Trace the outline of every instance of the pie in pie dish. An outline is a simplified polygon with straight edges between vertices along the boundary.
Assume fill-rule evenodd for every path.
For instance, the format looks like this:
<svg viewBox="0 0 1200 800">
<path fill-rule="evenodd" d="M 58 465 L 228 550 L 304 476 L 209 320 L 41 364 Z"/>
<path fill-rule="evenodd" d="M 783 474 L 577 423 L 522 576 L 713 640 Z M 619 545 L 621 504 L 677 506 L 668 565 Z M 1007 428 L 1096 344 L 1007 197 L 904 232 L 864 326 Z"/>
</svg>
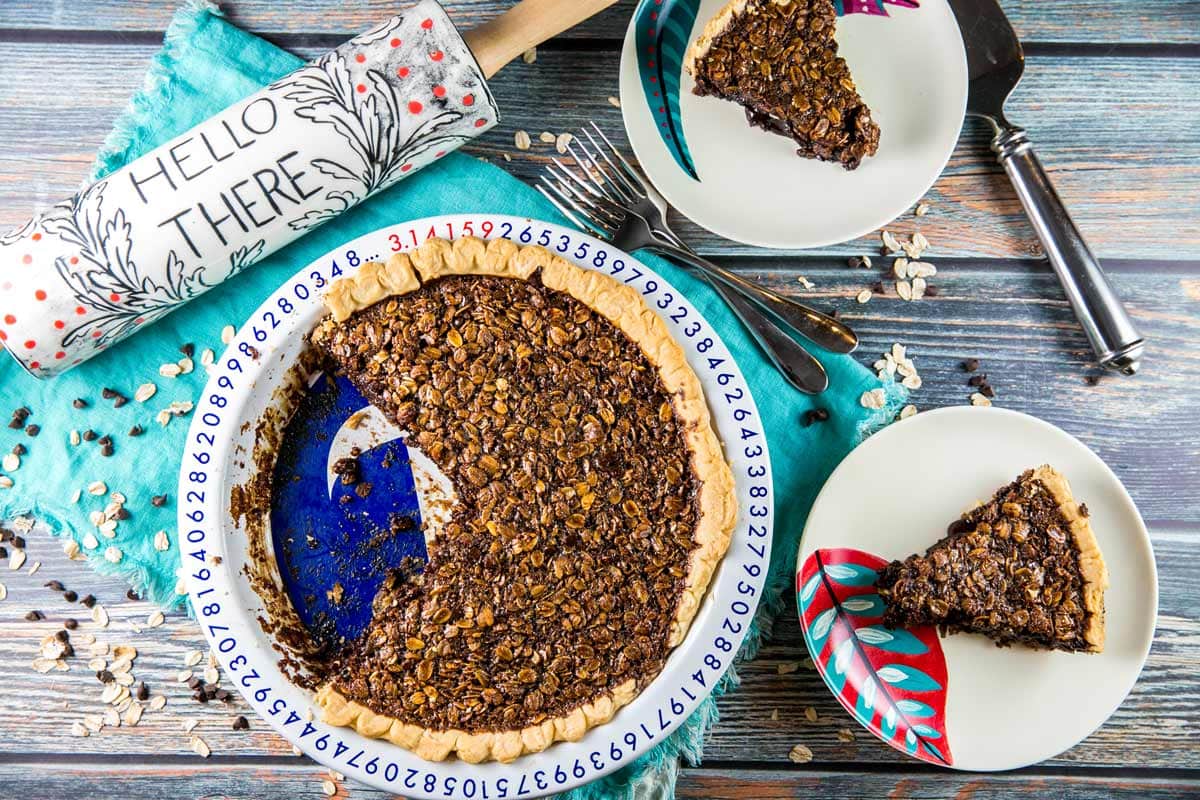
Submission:
<svg viewBox="0 0 1200 800">
<path fill-rule="evenodd" d="M 1003 645 L 1020 644 L 1039 649 L 1101 652 L 1105 641 L 1104 595 L 1109 575 L 1091 527 L 1086 506 L 1075 501 L 1065 476 L 1047 465 L 1026 472 L 952 525 L 949 534 L 923 554 L 890 563 L 881 573 L 876 585 L 886 604 L 884 625 L 899 627 L 932 624 L 951 632 L 980 633 Z"/>
<path fill-rule="evenodd" d="M 859 96 L 845 60 L 837 55 L 838 45 L 834 37 L 836 16 L 832 0 L 730 0 L 709 22 L 685 55 L 685 67 L 695 80 L 694 93 L 731 100 L 743 106 L 749 124 L 794 139 L 799 156 L 840 163 L 847 170 L 858 168 L 863 158 L 876 154 L 880 131 L 863 99 Z"/>
<path fill-rule="evenodd" d="M 370 402 L 406 432 L 407 445 L 420 448 L 450 480 L 454 494 L 449 521 L 426 533 L 428 560 L 421 570 L 394 570 L 375 597 L 368 629 L 333 659 L 316 695 L 325 721 L 406 747 L 425 759 L 510 760 L 562 740 L 576 740 L 631 701 L 660 671 L 669 651 L 682 641 L 730 538 L 737 510 L 733 478 L 713 429 L 699 382 L 662 320 L 645 305 L 638 290 L 564 260 L 539 247 L 521 247 L 505 239 L 430 240 L 409 254 L 395 254 L 386 264 L 370 263 L 332 286 L 325 300 L 331 312 L 311 338 Z"/>
</svg>

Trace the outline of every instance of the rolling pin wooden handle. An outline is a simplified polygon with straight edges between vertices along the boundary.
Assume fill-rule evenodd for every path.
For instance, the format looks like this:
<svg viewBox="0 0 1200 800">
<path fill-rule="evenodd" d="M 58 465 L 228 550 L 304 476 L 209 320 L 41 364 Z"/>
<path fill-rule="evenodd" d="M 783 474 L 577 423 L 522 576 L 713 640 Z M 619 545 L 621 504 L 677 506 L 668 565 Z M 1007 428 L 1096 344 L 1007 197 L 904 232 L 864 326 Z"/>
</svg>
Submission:
<svg viewBox="0 0 1200 800">
<path fill-rule="evenodd" d="M 498 17 L 466 33 L 464 38 L 486 77 L 490 78 L 503 67 L 529 49 L 569 29 L 614 4 L 617 0 L 523 0 L 517 5 Z"/>
</svg>

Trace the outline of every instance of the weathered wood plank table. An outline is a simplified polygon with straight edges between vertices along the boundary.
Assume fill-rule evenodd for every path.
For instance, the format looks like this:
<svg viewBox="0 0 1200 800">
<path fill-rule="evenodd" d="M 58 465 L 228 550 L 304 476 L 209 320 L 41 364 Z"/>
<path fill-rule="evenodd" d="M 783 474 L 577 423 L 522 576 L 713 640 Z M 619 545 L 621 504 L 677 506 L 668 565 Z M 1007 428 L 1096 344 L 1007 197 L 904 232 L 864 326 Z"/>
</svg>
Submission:
<svg viewBox="0 0 1200 800">
<path fill-rule="evenodd" d="M 925 386 L 913 396 L 920 408 L 965 403 L 970 392 L 958 364 L 965 357 L 982 357 L 1001 405 L 1035 414 L 1065 428 L 1099 453 L 1125 482 L 1150 526 L 1160 570 L 1161 594 L 1156 640 L 1141 680 L 1114 718 L 1084 742 L 1049 762 L 1008 775 L 973 775 L 925 769 L 860 732 L 810 669 L 787 670 L 806 655 L 794 616 L 785 612 L 761 658 L 741 669 L 742 688 L 724 701 L 702 765 L 683 771 L 680 796 L 987 797 L 1179 797 L 1200 795 L 1200 453 L 1196 393 L 1200 380 L 1200 31 L 1200 1 L 1146 3 L 1135 0 L 1004 0 L 1029 55 L 1027 78 L 1012 102 L 1012 116 L 1028 127 L 1053 177 L 1150 343 L 1142 375 L 1091 384 L 1088 347 L 1002 174 L 989 156 L 985 131 L 969 121 L 945 173 L 927 196 L 933 210 L 919 221 L 937 256 L 940 296 L 909 304 L 888 296 L 859 307 L 853 299 L 865 281 L 843 258 L 876 248 L 874 238 L 804 253 L 765 252 L 725 242 L 688 223 L 678 228 L 699 250 L 779 289 L 841 311 L 862 336 L 864 360 L 902 341 L 920 361 Z M 165 625 L 136 635 L 139 673 L 168 704 L 135 727 L 108 728 L 101 737 L 71 738 L 69 726 L 83 714 L 100 710 L 95 677 L 83 669 L 39 675 L 29 667 L 40 639 L 75 611 L 41 584 L 52 578 L 101 598 L 118 630 L 145 621 L 151 607 L 125 598 L 126 588 L 65 559 L 57 542 L 35 530 L 27 551 L 43 568 L 2 575 L 9 592 L 0 609 L 0 796 L 27 800 L 116 794 L 125 798 L 194 797 L 316 798 L 332 787 L 339 796 L 380 797 L 381 793 L 335 781 L 254 718 L 244 703 L 199 705 L 175 679 L 189 650 L 204 647 L 199 629 L 182 614 L 169 614 Z M 0 228 L 16 225 L 32 210 L 72 193 L 159 43 L 172 8 L 155 0 L 4 0 L 0 16 Z M 506 123 L 467 149 L 529 179 L 553 152 L 547 144 L 519 153 L 512 146 L 514 131 L 571 130 L 590 118 L 620 132 L 619 113 L 607 99 L 617 94 L 618 50 L 634 1 L 629 0 L 542 48 L 536 62 L 507 68 L 494 83 Z M 235 22 L 303 55 L 315 55 L 386 16 L 395 4 L 386 0 L 230 0 L 227 10 Z M 460 24 L 484 19 L 510 5 L 506 0 L 453 0 L 445 5 Z M 213 750 L 207 761 L 191 753 L 183 726 L 194 724 Z M 793 765 L 786 756 L 795 743 L 812 748 L 812 763 Z M 917 221 L 911 214 L 891 227 L 909 233 Z M 248 732 L 231 729 L 239 713 L 251 718 Z M 24 619 L 34 607 L 47 614 L 45 622 Z"/>
</svg>

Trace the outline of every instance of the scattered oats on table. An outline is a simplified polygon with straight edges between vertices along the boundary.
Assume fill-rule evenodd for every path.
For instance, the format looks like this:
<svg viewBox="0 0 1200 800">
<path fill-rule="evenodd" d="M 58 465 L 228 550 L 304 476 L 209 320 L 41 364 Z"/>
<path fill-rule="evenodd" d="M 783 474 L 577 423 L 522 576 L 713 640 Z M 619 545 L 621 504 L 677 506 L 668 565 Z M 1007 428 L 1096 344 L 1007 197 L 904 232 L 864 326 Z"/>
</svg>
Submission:
<svg viewBox="0 0 1200 800">
<path fill-rule="evenodd" d="M 160 530 L 155 534 L 153 542 L 155 549 L 160 552 L 168 550 L 170 546 L 168 536 L 165 530 Z"/>
<path fill-rule="evenodd" d="M 537 47 L 533 47 L 523 52 L 522 57 L 524 63 L 529 64 L 535 63 L 537 59 Z"/>
<path fill-rule="evenodd" d="M 323 793 L 329 796 L 334 796 L 337 792 L 337 788 L 333 781 L 326 779 L 321 784 Z"/>
<path fill-rule="evenodd" d="M 992 401 L 981 393 L 975 392 L 970 395 L 970 401 L 971 405 L 988 407 L 992 406 Z"/>
<path fill-rule="evenodd" d="M 905 301 L 911 301 L 913 298 L 913 290 L 911 284 L 906 280 L 900 280 L 895 282 L 895 287 L 898 295 Z"/>
<path fill-rule="evenodd" d="M 556 138 L 554 134 L 549 131 L 544 131 L 539 134 L 539 138 L 542 143 L 549 144 L 553 144 L 556 142 Z"/>
<path fill-rule="evenodd" d="M 816 285 L 812 281 L 808 279 L 803 275 L 798 275 L 796 279 L 798 283 L 806 289 L 809 290 L 814 289 Z"/>
<path fill-rule="evenodd" d="M 201 737 L 193 735 L 190 739 L 189 745 L 192 751 L 204 758 L 208 758 L 211 754 L 211 750 L 209 746 Z"/>
<path fill-rule="evenodd" d="M 161 364 L 158 371 L 161 376 L 166 377 L 178 377 L 182 372 L 181 368 L 176 362 Z"/>
<path fill-rule="evenodd" d="M 777 665 L 777 674 L 782 675 L 794 673 L 798 671 L 800 666 L 799 662 L 793 661 L 788 662 L 782 662 Z"/>
<path fill-rule="evenodd" d="M 840 742 L 847 743 L 854 742 L 856 738 L 852 730 L 847 728 L 841 728 L 835 733 Z"/>
<path fill-rule="evenodd" d="M 809 706 L 805 708 L 804 713 L 806 720 L 811 723 L 816 723 L 818 720 L 818 713 L 815 707 Z"/>
<path fill-rule="evenodd" d="M 609 96 L 607 99 L 609 104 L 615 108 L 621 108 L 621 104 L 619 99 L 614 96 Z"/>
<path fill-rule="evenodd" d="M 555 141 L 555 145 L 556 151 L 560 154 L 566 154 L 568 151 L 568 146 L 574 138 L 572 134 L 568 132 L 563 132 L 558 135 Z"/>
<path fill-rule="evenodd" d="M 228 345 L 233 339 L 236 333 L 236 330 L 233 325 L 226 325 L 221 329 L 220 337 L 223 344 Z"/>
<path fill-rule="evenodd" d="M 872 295 L 872 291 L 868 288 L 863 288 L 855 297 L 857 303 L 862 304 L 868 303 Z"/>
<path fill-rule="evenodd" d="M 788 754 L 789 760 L 796 764 L 810 763 L 813 759 L 813 752 L 806 746 L 798 744 L 793 747 Z"/>
<path fill-rule="evenodd" d="M 929 203 L 923 201 L 918 204 L 914 210 L 914 215 L 920 217 L 926 215 L 931 207 Z"/>
<path fill-rule="evenodd" d="M 517 130 L 514 135 L 514 145 L 518 150 L 523 151 L 529 150 L 531 145 L 531 138 L 527 131 L 523 130 Z"/>
<path fill-rule="evenodd" d="M 899 419 L 906 419 L 916 414 L 918 410 L 916 406 L 912 404 L 908 404 L 899 413 Z"/>
<path fill-rule="evenodd" d="M 891 232 L 885 229 L 886 230 L 881 231 L 881 242 L 884 249 L 889 253 L 893 253 L 899 251 L 901 247 L 900 243 Z"/>
<path fill-rule="evenodd" d="M 143 403 L 150 399 L 157 391 L 157 385 L 151 381 L 140 385 L 136 390 L 134 396 L 136 402 Z"/>
</svg>

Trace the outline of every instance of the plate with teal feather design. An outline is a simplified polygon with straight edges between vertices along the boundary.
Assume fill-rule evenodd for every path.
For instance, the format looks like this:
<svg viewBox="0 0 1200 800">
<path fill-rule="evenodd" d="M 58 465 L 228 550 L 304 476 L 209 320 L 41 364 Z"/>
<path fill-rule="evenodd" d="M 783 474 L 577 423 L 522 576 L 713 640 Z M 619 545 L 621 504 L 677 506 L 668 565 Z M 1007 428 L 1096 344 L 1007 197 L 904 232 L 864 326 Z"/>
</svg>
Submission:
<svg viewBox="0 0 1200 800">
<path fill-rule="evenodd" d="M 1134 685 L 1149 653 L 1157 610 L 1157 576 L 1150 540 L 1138 510 L 1114 473 L 1081 442 L 1051 424 L 1011 410 L 962 406 L 920 413 L 869 438 L 843 461 L 820 492 L 807 521 L 797 560 L 797 607 L 806 644 L 820 675 L 846 712 L 883 742 L 917 759 L 939 766 L 972 771 L 1010 770 L 1052 758 L 1085 739 L 1118 709 Z M 1048 462 L 1068 478 L 1076 499 L 1087 504 L 1092 527 L 1111 578 L 1104 598 L 1106 639 L 1101 653 L 1048 652 L 1019 646 L 999 647 L 983 636 L 964 633 L 942 636 L 933 625 L 891 629 L 883 624 L 885 602 L 874 586 L 880 570 L 893 560 L 922 552 L 944 536 L 948 523 L 1029 468 Z"/>
<path fill-rule="evenodd" d="M 836 41 L 880 130 L 879 151 L 850 172 L 836 164 L 797 156 L 795 141 L 749 125 L 741 105 L 714 97 L 694 95 L 692 78 L 683 67 L 686 50 L 727 0 L 640 0 L 626 35 L 620 69 L 620 97 L 624 121 L 635 155 L 651 180 L 676 210 L 714 233 L 745 244 L 786 249 L 821 247 L 853 239 L 886 225 L 916 203 L 940 175 L 953 152 L 964 117 L 967 92 L 966 59 L 957 23 L 945 0 L 831 0 L 838 15 Z"/>
</svg>

